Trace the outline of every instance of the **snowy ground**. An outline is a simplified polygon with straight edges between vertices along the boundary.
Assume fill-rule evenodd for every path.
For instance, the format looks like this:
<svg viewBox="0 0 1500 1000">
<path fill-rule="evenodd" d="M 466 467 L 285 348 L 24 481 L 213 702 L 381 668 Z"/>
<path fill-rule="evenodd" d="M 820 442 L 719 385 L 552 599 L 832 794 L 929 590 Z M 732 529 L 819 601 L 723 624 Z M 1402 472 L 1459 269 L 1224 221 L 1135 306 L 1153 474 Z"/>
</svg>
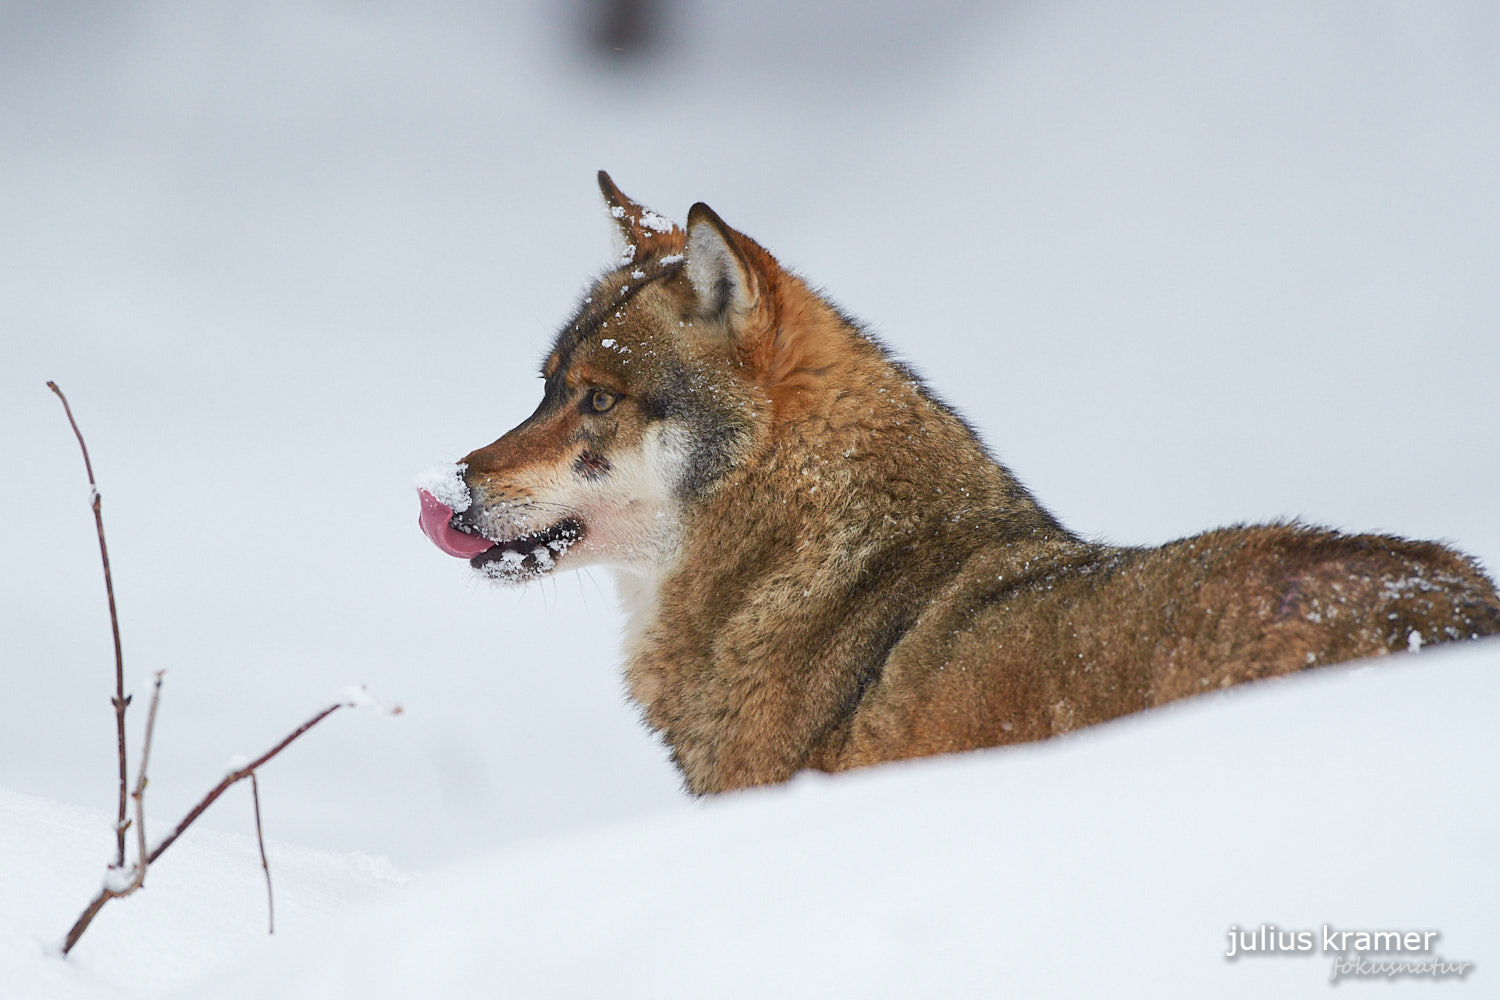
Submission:
<svg viewBox="0 0 1500 1000">
<path fill-rule="evenodd" d="M 921 769 L 704 810 L 690 804 L 619 692 L 616 615 L 608 576 L 571 574 L 516 595 L 473 584 L 417 532 L 413 474 L 490 441 L 534 408 L 536 361 L 588 275 L 607 262 L 607 232 L 591 176 L 604 166 L 629 193 L 678 218 L 700 198 L 815 281 L 927 373 L 1039 496 L 1077 530 L 1135 544 L 1275 515 L 1449 540 L 1500 566 L 1500 436 L 1494 433 L 1500 349 L 1500 9 L 1488 2 L 1022 3 L 684 5 L 656 60 L 602 67 L 585 58 L 554 5 L 434 3 L 412 8 L 315 0 L 194 4 L 10 5 L 0 10 L 0 462 L 0 772 L 7 846 L 66 802 L 104 811 L 113 801 L 109 634 L 80 459 L 46 378 L 63 384 L 88 435 L 103 494 L 131 681 L 168 669 L 151 792 L 157 816 L 177 816 L 215 782 L 231 755 L 257 753 L 352 680 L 407 706 L 402 719 L 341 712 L 265 772 L 269 836 L 327 851 L 389 857 L 403 871 L 542 868 L 546 853 L 633 838 L 663 829 L 701 838 L 764 806 L 766 837 L 827 798 L 832 831 L 879 812 L 877 788 L 925 804 L 924 781 L 1022 782 L 997 758 L 963 779 Z M 34 947 L 93 885 L 109 840 L 56 857 L 57 900 L 0 879 L 1 952 L 85 995 L 135 988 L 97 954 L 62 974 Z M 1359 919 L 1359 891 L 1330 881 L 1303 913 L 1291 892 L 1230 915 L 1153 917 L 1201 938 L 1157 950 L 1149 984 L 1212 951 L 1229 924 Z M 1389 919 L 1445 927 L 1453 955 L 1482 961 L 1487 933 L 1456 900 L 1399 885 Z M 1440 869 L 1470 814 L 1417 836 L 1421 814 L 1387 807 L 1396 852 Z M 145 993 L 242 950 L 228 929 L 190 937 Z M 326 860 L 348 886 L 308 904 L 306 928 L 372 886 L 355 863 Z M 1312 857 L 1277 841 L 1252 870 L 1287 886 Z M 206 830 L 250 831 L 248 807 L 225 802 L 205 816 Z M 167 895 L 156 886 L 100 918 L 98 952 L 129 922 L 113 911 Z M 1314 981 L 1312 962 L 1233 965 L 1237 985 L 1266 968 Z M 229 919 L 256 926 L 254 861 Z M 1248 763 L 1298 733 L 1269 717 Z M 1126 924 L 1106 878 L 1088 919 Z M 1370 821 L 1361 803 L 1331 798 L 1329 826 Z M 1086 844 L 1079 871 L 1104 872 L 1114 856 Z M 1495 736 L 1473 732 L 1475 760 L 1494 753 Z M 301 936 L 289 901 L 286 966 Z M 223 926 L 193 917 L 162 936 Z M 1032 921 L 1084 919 L 1060 905 Z M 1466 712 L 1483 697 L 1447 690 Z M 513 860 L 464 860 L 500 848 Z"/>
<path fill-rule="evenodd" d="M 150 995 L 179 986 L 266 937 L 268 901 L 255 839 L 208 830 L 190 830 L 150 871 L 142 891 L 106 905 L 66 962 L 57 955 L 66 933 L 100 885 L 104 864 L 113 852 L 112 820 L 106 813 L 0 790 L 0 996 L 8 1000 L 83 1000 Z M 272 868 L 277 932 L 282 938 L 297 938 L 334 915 L 412 880 L 385 860 L 357 854 L 320 851 L 271 840 L 266 847 Z M 249 810 L 248 790 L 239 805 Z"/>
<path fill-rule="evenodd" d="M 92 889 L 85 874 L 102 850 L 103 815 L 8 793 L 0 796 L 0 877 L 8 890 L 0 947 L 13 997 L 144 997 L 172 985 L 171 995 L 192 998 L 674 997 L 1309 996 L 1325 993 L 1335 957 L 1323 950 L 1323 931 L 1438 931 L 1429 950 L 1372 958 L 1471 965 L 1444 987 L 1484 995 L 1500 954 L 1499 871 L 1500 804 L 1488 791 L 1500 762 L 1492 711 L 1500 696 L 1500 643 L 1490 642 L 1230 691 L 1041 745 L 915 763 L 723 798 L 686 815 L 636 821 L 542 845 L 478 855 L 340 914 L 401 877 L 370 859 L 272 845 L 281 933 L 254 946 L 264 908 L 253 840 L 209 833 L 162 857 L 144 894 L 112 903 L 67 964 L 44 952 Z M 1312 931 L 1311 951 L 1226 958 L 1230 929 Z M 1389 982 L 1401 994 L 1432 986 L 1431 976 Z"/>
<path fill-rule="evenodd" d="M 1499 871 L 1500 803 L 1488 792 L 1500 761 L 1492 710 L 1500 699 L 1500 644 L 1391 668 L 1365 668 L 1200 702 L 1043 746 L 895 767 L 837 779 L 805 778 L 789 788 L 738 796 L 688 817 L 642 822 L 532 850 L 477 859 L 283 951 L 256 950 L 230 974 L 203 982 L 195 996 L 233 998 L 470 996 L 565 997 L 1098 997 L 1113 996 L 1298 997 L 1325 994 L 1334 958 L 1319 951 L 1226 959 L 1228 930 L 1273 924 L 1281 930 L 1439 930 L 1431 952 L 1397 957 L 1473 962 L 1476 968 L 1446 987 L 1488 995 L 1500 952 Z M 1401 993 L 1433 985 L 1420 978 L 1395 981 Z"/>
</svg>

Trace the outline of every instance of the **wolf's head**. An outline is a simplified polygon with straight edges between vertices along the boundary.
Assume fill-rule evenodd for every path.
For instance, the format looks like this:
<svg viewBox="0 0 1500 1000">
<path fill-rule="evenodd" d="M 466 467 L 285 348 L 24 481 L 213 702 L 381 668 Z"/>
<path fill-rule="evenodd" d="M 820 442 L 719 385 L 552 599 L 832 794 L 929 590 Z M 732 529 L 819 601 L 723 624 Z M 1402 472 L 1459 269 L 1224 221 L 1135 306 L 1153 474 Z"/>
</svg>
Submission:
<svg viewBox="0 0 1500 1000">
<path fill-rule="evenodd" d="M 669 566 L 696 505 L 706 502 L 757 448 L 777 416 L 796 409 L 801 392 L 829 366 L 830 342 L 846 324 L 834 311 L 779 267 L 768 251 L 729 227 L 704 203 L 692 206 L 684 230 L 625 196 L 602 170 L 598 181 L 620 240 L 616 266 L 597 281 L 559 334 L 542 367 L 544 396 L 533 414 L 498 440 L 423 480 L 421 527 L 439 547 L 498 581 L 521 582 L 558 568 L 602 563 L 650 575 Z"/>
</svg>

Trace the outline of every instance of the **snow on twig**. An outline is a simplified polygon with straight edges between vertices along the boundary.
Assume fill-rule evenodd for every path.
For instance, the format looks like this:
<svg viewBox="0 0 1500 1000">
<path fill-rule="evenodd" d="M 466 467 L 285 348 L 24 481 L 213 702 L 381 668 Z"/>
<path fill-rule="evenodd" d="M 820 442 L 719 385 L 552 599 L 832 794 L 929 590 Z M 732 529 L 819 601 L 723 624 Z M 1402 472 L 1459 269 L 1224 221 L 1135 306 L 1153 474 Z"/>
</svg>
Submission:
<svg viewBox="0 0 1500 1000">
<path fill-rule="evenodd" d="M 135 826 L 137 833 L 138 853 L 135 865 L 127 872 L 123 864 L 111 866 L 99 892 L 84 910 L 68 933 L 62 951 L 64 955 L 69 953 L 102 907 L 111 899 L 127 896 L 142 888 L 151 858 L 147 855 L 144 814 L 144 795 L 147 784 L 147 769 L 159 702 L 163 671 L 158 671 L 155 676 L 149 707 L 137 780 L 131 797 L 135 805 Z M 119 835 L 125 834 L 122 827 Z"/>
<path fill-rule="evenodd" d="M 359 709 L 369 709 L 382 714 L 397 715 L 403 714 L 404 708 L 398 704 L 388 704 L 379 701 L 369 694 L 367 687 L 362 684 L 356 684 L 343 688 L 336 696 L 344 707 Z"/>
</svg>

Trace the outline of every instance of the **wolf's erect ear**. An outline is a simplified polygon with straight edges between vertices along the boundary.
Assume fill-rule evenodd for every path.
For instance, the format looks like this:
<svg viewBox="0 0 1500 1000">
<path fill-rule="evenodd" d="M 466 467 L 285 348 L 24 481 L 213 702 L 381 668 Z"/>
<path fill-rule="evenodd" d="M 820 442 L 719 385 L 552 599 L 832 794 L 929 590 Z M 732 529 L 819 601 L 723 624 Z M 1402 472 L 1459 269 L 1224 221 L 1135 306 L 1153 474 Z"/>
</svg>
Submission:
<svg viewBox="0 0 1500 1000">
<path fill-rule="evenodd" d="M 671 221 L 641 205 L 623 193 L 604 170 L 600 170 L 597 176 L 600 189 L 615 225 L 616 247 L 619 255 L 618 264 L 623 265 L 658 255 L 680 252 L 683 245 L 683 232 Z"/>
<path fill-rule="evenodd" d="M 749 240 L 728 227 L 712 209 L 700 202 L 692 206 L 688 215 L 685 270 L 704 314 L 728 319 L 732 326 L 737 318 L 743 318 L 756 307 L 764 291 L 760 263 L 755 258 L 755 248 Z"/>
<path fill-rule="evenodd" d="M 826 324 L 800 317 L 800 321 L 784 323 L 789 281 L 772 255 L 752 239 L 730 228 L 706 205 L 698 202 L 688 213 L 684 271 L 696 298 L 699 313 L 722 323 L 740 359 L 780 406 L 793 406 L 801 391 L 815 384 L 817 373 L 831 366 L 835 359 Z M 816 299 L 804 291 L 801 300 Z"/>
</svg>

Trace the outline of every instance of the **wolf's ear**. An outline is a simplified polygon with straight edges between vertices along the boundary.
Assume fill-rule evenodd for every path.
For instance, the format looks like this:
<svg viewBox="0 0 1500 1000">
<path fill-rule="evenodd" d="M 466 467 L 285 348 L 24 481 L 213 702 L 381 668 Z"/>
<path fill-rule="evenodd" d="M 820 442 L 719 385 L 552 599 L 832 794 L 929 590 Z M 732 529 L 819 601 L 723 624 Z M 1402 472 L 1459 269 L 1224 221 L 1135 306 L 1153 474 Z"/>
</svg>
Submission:
<svg viewBox="0 0 1500 1000">
<path fill-rule="evenodd" d="M 616 247 L 619 265 L 625 265 L 654 256 L 682 251 L 683 234 L 677 226 L 662 216 L 646 208 L 624 194 L 604 170 L 600 170 L 597 176 L 600 189 L 615 225 Z"/>
<path fill-rule="evenodd" d="M 698 313 L 722 323 L 739 357 L 780 406 L 789 406 L 835 362 L 835 349 L 827 332 L 831 324 L 802 317 L 796 322 L 782 323 L 788 286 L 799 284 L 788 280 L 775 258 L 755 241 L 727 226 L 709 206 L 698 202 L 688 213 L 684 272 L 693 291 Z M 818 300 L 803 290 L 801 301 Z"/>
<path fill-rule="evenodd" d="M 726 225 L 712 209 L 700 202 L 692 206 L 688 214 L 685 271 L 698 299 L 700 311 L 706 315 L 724 318 L 733 326 L 755 309 L 764 292 L 763 263 L 755 258 L 759 247 Z"/>
</svg>

